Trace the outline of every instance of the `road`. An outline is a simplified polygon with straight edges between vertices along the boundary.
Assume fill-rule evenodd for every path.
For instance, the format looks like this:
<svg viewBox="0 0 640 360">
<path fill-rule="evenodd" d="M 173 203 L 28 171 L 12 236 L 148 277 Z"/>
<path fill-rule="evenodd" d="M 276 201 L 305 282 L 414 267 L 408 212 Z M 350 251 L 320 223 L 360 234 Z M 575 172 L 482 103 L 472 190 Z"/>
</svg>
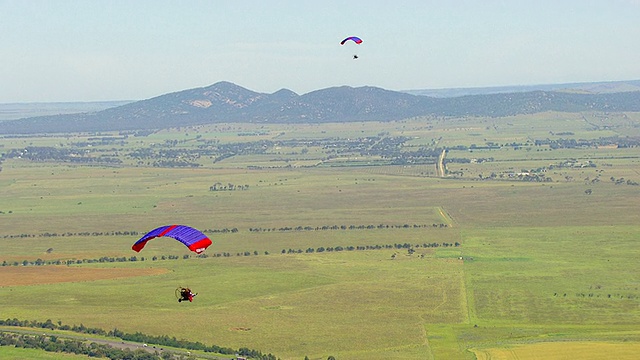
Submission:
<svg viewBox="0 0 640 360">
<path fill-rule="evenodd" d="M 444 161 L 446 154 L 446 149 L 443 149 L 443 150 L 436 164 L 436 173 L 438 177 L 445 177 L 445 172 Z"/>
<path fill-rule="evenodd" d="M 118 349 L 143 350 L 153 353 L 157 352 L 160 353 L 167 352 L 178 355 L 190 355 L 198 359 L 236 360 L 235 356 L 224 357 L 196 352 L 190 352 L 185 349 L 177 349 L 173 348 L 167 349 L 157 345 L 147 345 L 140 343 L 112 339 L 99 338 L 91 336 L 91 334 L 73 334 L 63 333 L 46 329 L 27 329 L 18 327 L 6 326 L 0 326 L 0 331 L 8 333 L 22 334 L 55 336 L 61 339 L 66 339 L 81 340 L 87 342 L 93 342 L 100 344 L 107 345 Z"/>
</svg>

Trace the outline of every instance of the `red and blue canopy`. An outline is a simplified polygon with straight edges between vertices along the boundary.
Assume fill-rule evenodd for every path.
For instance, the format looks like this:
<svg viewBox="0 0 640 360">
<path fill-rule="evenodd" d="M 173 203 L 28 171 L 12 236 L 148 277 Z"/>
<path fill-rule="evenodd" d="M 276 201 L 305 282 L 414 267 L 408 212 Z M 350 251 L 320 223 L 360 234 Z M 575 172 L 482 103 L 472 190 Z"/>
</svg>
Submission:
<svg viewBox="0 0 640 360">
<path fill-rule="evenodd" d="M 357 44 L 360 44 L 364 41 L 360 39 L 361 38 L 354 36 L 350 36 L 352 37 L 348 37 L 343 40 L 342 40 L 340 44 L 343 45 L 348 41 L 353 41 Z"/>
<path fill-rule="evenodd" d="M 155 229 L 149 232 L 136 242 L 133 244 L 132 249 L 137 252 L 141 251 L 145 246 L 148 241 L 158 237 L 171 237 L 181 242 L 191 250 L 199 254 L 212 244 L 212 241 L 205 235 L 197 229 L 183 225 L 167 225 Z"/>
</svg>

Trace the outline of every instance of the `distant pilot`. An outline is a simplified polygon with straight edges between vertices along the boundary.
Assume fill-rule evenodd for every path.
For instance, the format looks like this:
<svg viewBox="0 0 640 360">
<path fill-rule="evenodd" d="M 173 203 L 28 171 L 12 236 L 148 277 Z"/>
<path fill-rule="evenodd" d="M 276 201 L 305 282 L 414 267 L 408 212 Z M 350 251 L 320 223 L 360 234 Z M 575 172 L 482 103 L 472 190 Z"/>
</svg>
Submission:
<svg viewBox="0 0 640 360">
<path fill-rule="evenodd" d="M 195 294 L 188 288 L 182 288 L 180 294 L 181 294 L 181 298 L 178 299 L 179 302 L 186 301 L 192 302 L 194 297 L 198 294 L 196 292 Z"/>
</svg>

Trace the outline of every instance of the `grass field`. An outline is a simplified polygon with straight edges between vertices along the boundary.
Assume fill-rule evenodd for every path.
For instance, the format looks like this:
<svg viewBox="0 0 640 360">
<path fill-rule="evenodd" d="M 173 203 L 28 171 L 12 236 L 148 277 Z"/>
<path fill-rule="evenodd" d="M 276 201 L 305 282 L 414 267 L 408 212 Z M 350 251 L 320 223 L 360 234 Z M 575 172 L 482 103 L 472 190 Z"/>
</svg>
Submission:
<svg viewBox="0 0 640 360">
<path fill-rule="evenodd" d="M 636 359 L 640 350 L 639 343 L 616 343 L 594 342 L 572 342 L 568 343 L 548 342 L 536 343 L 538 344 L 515 346 L 509 348 L 505 348 L 481 350 L 473 350 L 479 360 L 498 360 L 519 359 L 524 360 L 545 358 L 562 359 L 574 359 L 578 358 L 588 360 L 604 359 L 614 357 L 621 360 Z"/>
<path fill-rule="evenodd" d="M 237 155 L 215 163 L 201 160 L 200 168 L 172 168 L 135 165 L 124 153 L 168 140 L 198 137 L 226 143 L 272 139 L 329 139 L 352 136 L 403 135 L 412 139 L 407 148 L 517 142 L 563 136 L 591 140 L 623 133 L 638 124 L 636 115 L 603 118 L 596 114 L 542 114 L 499 119 L 417 119 L 394 123 L 279 126 L 221 125 L 161 132 L 145 137 L 133 137 L 118 145 L 96 145 L 97 151 L 116 153 L 125 161 L 118 166 L 72 164 L 59 161 L 34 162 L 19 158 L 4 159 L 0 173 L 0 264 L 0 318 L 34 319 L 181 338 L 235 348 L 248 347 L 286 359 L 325 359 L 332 354 L 338 359 L 565 359 L 610 354 L 629 360 L 640 344 L 640 266 L 637 262 L 640 237 L 639 168 L 640 148 L 578 148 L 535 151 L 506 146 L 490 150 L 449 150 L 448 158 L 493 158 L 492 162 L 447 163 L 448 171 L 462 169 L 463 173 L 437 178 L 434 164 L 363 166 L 368 161 L 354 152 L 344 156 L 358 160 L 358 166 L 335 166 L 321 159 L 331 153 L 321 146 L 272 149 L 259 155 Z M 129 248 L 140 235 L 123 235 L 124 230 L 143 233 L 160 225 L 181 223 L 204 229 L 236 231 L 210 233 L 213 243 L 206 258 L 196 258 L 178 243 L 165 238 L 153 240 L 138 254 Z M 521 181 L 507 177 L 480 178 L 560 163 L 569 159 L 592 161 L 595 166 L 554 168 L 546 172 L 550 182 Z M 54 138 L 0 139 L 2 153 L 29 145 L 56 146 L 87 140 L 91 135 L 76 134 Z M 199 293 L 193 303 L 179 305 L 172 294 L 177 286 L 189 286 Z M 210 191 L 215 183 L 243 185 L 243 190 Z M 90 262 L 86 259 L 133 257 L 138 261 Z M 32 265 L 36 261 L 74 261 L 70 265 Z M 11 358 L 17 350 L 0 347 L 0 358 Z M 188 140 L 177 147 L 194 148 L 198 142 Z M 297 163 L 310 164 L 317 160 L 324 166 L 288 166 Z M 594 128 L 595 121 L 608 123 L 606 128 Z"/>
<path fill-rule="evenodd" d="M 35 360 L 70 360 L 87 359 L 88 357 L 83 355 L 65 354 L 46 352 L 44 350 L 30 349 L 17 348 L 5 347 L 0 347 L 0 354 L 3 359 L 10 360 L 22 360 L 26 359 Z"/>
</svg>

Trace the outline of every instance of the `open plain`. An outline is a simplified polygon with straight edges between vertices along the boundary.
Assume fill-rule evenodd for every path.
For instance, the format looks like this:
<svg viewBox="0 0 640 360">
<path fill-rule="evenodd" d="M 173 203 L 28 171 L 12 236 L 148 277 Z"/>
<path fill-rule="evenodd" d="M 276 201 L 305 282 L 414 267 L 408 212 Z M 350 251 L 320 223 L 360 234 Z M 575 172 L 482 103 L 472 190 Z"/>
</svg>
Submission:
<svg viewBox="0 0 640 360">
<path fill-rule="evenodd" d="M 65 134 L 0 138 L 0 319 L 50 320 L 63 323 L 173 337 L 234 348 L 248 347 L 286 359 L 446 359 L 596 359 L 607 353 L 618 359 L 635 359 L 640 345 L 640 201 L 640 115 L 636 113 L 546 113 L 499 118 L 417 118 L 404 121 L 313 125 L 225 124 L 172 129 L 145 134 L 121 133 Z M 205 231 L 214 244 L 199 257 L 168 237 L 153 240 L 138 254 L 130 246 L 148 230 L 167 224 L 186 224 Z M 178 303 L 173 295 L 176 286 L 188 286 L 199 293 L 193 303 Z M 2 357 L 25 351 L 0 347 Z"/>
</svg>

